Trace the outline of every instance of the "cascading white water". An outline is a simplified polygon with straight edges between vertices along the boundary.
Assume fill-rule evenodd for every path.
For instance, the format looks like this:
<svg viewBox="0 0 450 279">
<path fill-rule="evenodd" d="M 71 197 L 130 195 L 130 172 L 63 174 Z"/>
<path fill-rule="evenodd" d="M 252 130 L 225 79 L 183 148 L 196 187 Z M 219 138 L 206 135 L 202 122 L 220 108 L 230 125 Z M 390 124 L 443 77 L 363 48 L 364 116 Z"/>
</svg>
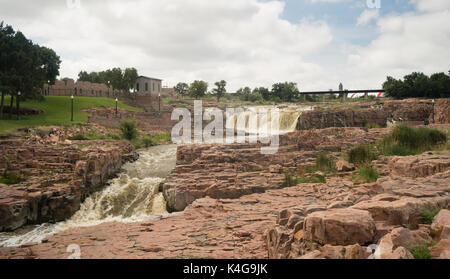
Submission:
<svg viewBox="0 0 450 279">
<path fill-rule="evenodd" d="M 287 106 L 280 108 L 272 106 L 259 106 L 257 107 L 246 107 L 240 112 L 237 111 L 232 114 L 227 115 L 226 129 L 229 129 L 237 131 L 243 131 L 249 134 L 257 134 L 261 132 L 261 130 L 268 129 L 268 134 L 283 134 L 293 132 L 296 128 L 299 116 L 305 111 L 311 110 L 314 108 L 310 106 Z M 277 109 L 278 109 L 278 113 L 272 113 Z M 267 115 L 267 117 L 261 117 L 261 115 Z"/>
<path fill-rule="evenodd" d="M 80 209 L 71 218 L 66 221 L 55 224 L 44 224 L 37 226 L 29 226 L 11 233 L 0 233 L 0 246 L 19 246 L 26 243 L 35 242 L 39 242 L 43 239 L 58 232 L 77 227 L 91 226 L 110 221 L 131 222 L 142 221 L 160 218 L 162 216 L 169 215 L 166 210 L 166 205 L 163 195 L 159 191 L 159 185 L 175 166 L 176 160 L 176 145 L 164 145 L 162 146 L 156 146 L 139 152 L 140 157 L 136 162 L 128 163 L 123 166 L 123 171 L 118 178 L 112 179 L 107 187 L 102 190 L 91 195 L 81 204 Z"/>
</svg>

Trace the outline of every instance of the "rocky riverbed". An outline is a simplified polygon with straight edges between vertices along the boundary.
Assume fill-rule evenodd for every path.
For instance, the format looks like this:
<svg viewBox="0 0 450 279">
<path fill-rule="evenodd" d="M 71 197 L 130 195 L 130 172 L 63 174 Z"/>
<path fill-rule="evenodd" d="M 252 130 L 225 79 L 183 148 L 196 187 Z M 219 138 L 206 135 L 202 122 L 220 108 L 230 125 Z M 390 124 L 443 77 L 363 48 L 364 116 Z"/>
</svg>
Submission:
<svg viewBox="0 0 450 279">
<path fill-rule="evenodd" d="M 68 258 L 67 247 L 72 244 L 79 245 L 82 258 L 368 258 L 412 258 L 409 247 L 435 243 L 430 252 L 433 258 L 448 258 L 450 238 L 448 232 L 450 227 L 448 211 L 444 209 L 434 219 L 432 224 L 425 224 L 421 214 L 427 209 L 448 208 L 450 204 L 450 153 L 446 151 L 427 152 L 419 156 L 396 157 L 382 157 L 371 163 L 381 176 L 375 183 L 360 184 L 352 183 L 353 167 L 342 161 L 338 172 L 325 174 L 326 183 L 305 183 L 283 188 L 284 171 L 299 169 L 312 165 L 317 152 L 326 152 L 340 160 L 341 154 L 355 145 L 372 143 L 388 133 L 390 129 L 328 128 L 320 130 L 299 131 L 282 136 L 280 151 L 274 156 L 261 155 L 258 147 L 245 144 L 223 145 L 195 145 L 178 147 L 176 167 L 168 177 L 162 189 L 170 211 L 184 211 L 175 215 L 133 223 L 109 222 L 95 226 L 70 228 L 45 239 L 39 244 L 29 244 L 18 247 L 0 248 L 0 256 L 8 258 Z M 450 125 L 440 125 L 441 129 Z"/>
</svg>

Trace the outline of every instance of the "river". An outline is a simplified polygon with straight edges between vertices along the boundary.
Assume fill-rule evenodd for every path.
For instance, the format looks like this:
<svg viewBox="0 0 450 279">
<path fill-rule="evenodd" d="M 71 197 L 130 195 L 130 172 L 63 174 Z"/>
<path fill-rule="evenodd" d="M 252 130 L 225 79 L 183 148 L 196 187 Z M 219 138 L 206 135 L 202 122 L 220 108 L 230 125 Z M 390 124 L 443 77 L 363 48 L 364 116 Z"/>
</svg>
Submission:
<svg viewBox="0 0 450 279">
<path fill-rule="evenodd" d="M 117 178 L 111 179 L 102 190 L 91 195 L 81 204 L 80 209 L 68 220 L 54 224 L 44 224 L 32 226 L 26 226 L 15 231 L 0 233 L 0 246 L 19 246 L 27 243 L 38 242 L 54 234 L 71 228 L 93 226 L 106 222 L 116 221 L 121 222 L 137 222 L 157 219 L 180 213 L 169 214 L 166 210 L 166 205 L 163 195 L 159 190 L 160 185 L 176 165 L 176 145 L 161 145 L 139 150 L 139 157 L 137 161 L 125 164 L 122 171 Z M 277 130 L 271 133 L 283 134 L 295 130 L 299 115 L 304 112 L 313 108 L 308 106 L 285 106 L 280 108 L 280 112 L 277 118 L 266 120 L 272 122 L 277 121 Z M 251 127 L 249 119 L 256 117 L 261 110 L 270 110 L 275 107 L 247 107 L 238 115 L 232 115 L 234 129 L 242 130 L 250 134 L 267 124 L 257 122 L 257 127 Z M 239 119 L 243 120 L 240 126 Z"/>
</svg>

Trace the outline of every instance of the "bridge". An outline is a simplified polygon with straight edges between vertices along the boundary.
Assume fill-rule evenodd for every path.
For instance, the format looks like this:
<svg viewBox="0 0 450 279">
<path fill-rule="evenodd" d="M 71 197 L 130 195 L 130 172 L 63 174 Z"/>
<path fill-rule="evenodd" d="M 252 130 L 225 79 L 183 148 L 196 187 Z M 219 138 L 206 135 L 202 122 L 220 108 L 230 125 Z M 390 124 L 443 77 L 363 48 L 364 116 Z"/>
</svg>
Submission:
<svg viewBox="0 0 450 279">
<path fill-rule="evenodd" d="M 328 91 L 320 91 L 304 92 L 300 92 L 300 95 L 303 95 L 304 98 L 306 98 L 306 95 L 323 95 L 323 101 L 325 101 L 325 95 L 336 94 L 342 94 L 344 102 L 347 98 L 348 94 L 356 94 L 361 93 L 365 94 L 365 97 L 368 98 L 368 94 L 371 93 L 383 93 L 386 91 L 382 89 L 366 89 L 364 90 L 352 90 Z"/>
</svg>

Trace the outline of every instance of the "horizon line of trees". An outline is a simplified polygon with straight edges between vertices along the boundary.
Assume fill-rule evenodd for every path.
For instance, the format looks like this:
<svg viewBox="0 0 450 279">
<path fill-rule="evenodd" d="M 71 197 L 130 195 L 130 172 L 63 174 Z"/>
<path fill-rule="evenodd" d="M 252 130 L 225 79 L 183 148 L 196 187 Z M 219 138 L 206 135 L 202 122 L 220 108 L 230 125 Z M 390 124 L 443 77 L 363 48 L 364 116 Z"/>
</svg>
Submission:
<svg viewBox="0 0 450 279">
<path fill-rule="evenodd" d="M 104 84 L 108 86 L 112 86 L 112 88 L 124 91 L 129 92 L 129 90 L 134 88 L 136 80 L 138 77 L 138 71 L 134 68 L 125 68 L 123 71 L 120 67 L 116 67 L 108 70 L 98 72 L 94 72 L 80 71 L 78 75 L 78 81 L 82 81 L 94 83 L 100 83 Z"/>
<path fill-rule="evenodd" d="M 189 84 L 180 81 L 174 88 L 175 92 L 184 97 L 189 96 L 195 98 L 200 98 L 205 97 L 208 93 L 216 97 L 218 101 L 222 98 L 233 95 L 238 97 L 240 100 L 253 102 L 264 101 L 275 101 L 282 102 L 280 101 L 288 102 L 300 100 L 300 92 L 295 82 L 289 82 L 275 83 L 271 89 L 263 87 L 258 87 L 252 90 L 250 87 L 245 87 L 241 88 L 234 94 L 228 93 L 226 89 L 227 82 L 224 79 L 215 83 L 215 88 L 210 92 L 208 92 L 208 83 L 200 80 L 196 80 Z"/>
<path fill-rule="evenodd" d="M 3 111 L 5 98 L 6 94 L 11 96 L 10 103 L 11 109 L 14 105 L 14 99 L 16 99 L 16 106 L 19 107 L 19 100 L 32 99 L 40 99 L 44 97 L 40 93 L 46 82 L 54 83 L 59 72 L 61 61 L 59 56 L 51 49 L 34 43 L 25 36 L 22 32 L 14 30 L 12 26 L 5 25 L 3 21 L 0 24 L 0 90 L 1 94 L 0 109 L 0 119 L 3 119 Z M 12 111 L 10 108 L 10 116 Z"/>
<path fill-rule="evenodd" d="M 386 81 L 382 84 L 385 91 L 385 95 L 396 99 L 411 98 L 441 98 L 450 97 L 450 76 L 442 72 L 433 74 L 428 76 L 420 72 L 414 72 L 407 75 L 402 79 L 396 79 L 390 76 L 388 76 Z"/>
</svg>

